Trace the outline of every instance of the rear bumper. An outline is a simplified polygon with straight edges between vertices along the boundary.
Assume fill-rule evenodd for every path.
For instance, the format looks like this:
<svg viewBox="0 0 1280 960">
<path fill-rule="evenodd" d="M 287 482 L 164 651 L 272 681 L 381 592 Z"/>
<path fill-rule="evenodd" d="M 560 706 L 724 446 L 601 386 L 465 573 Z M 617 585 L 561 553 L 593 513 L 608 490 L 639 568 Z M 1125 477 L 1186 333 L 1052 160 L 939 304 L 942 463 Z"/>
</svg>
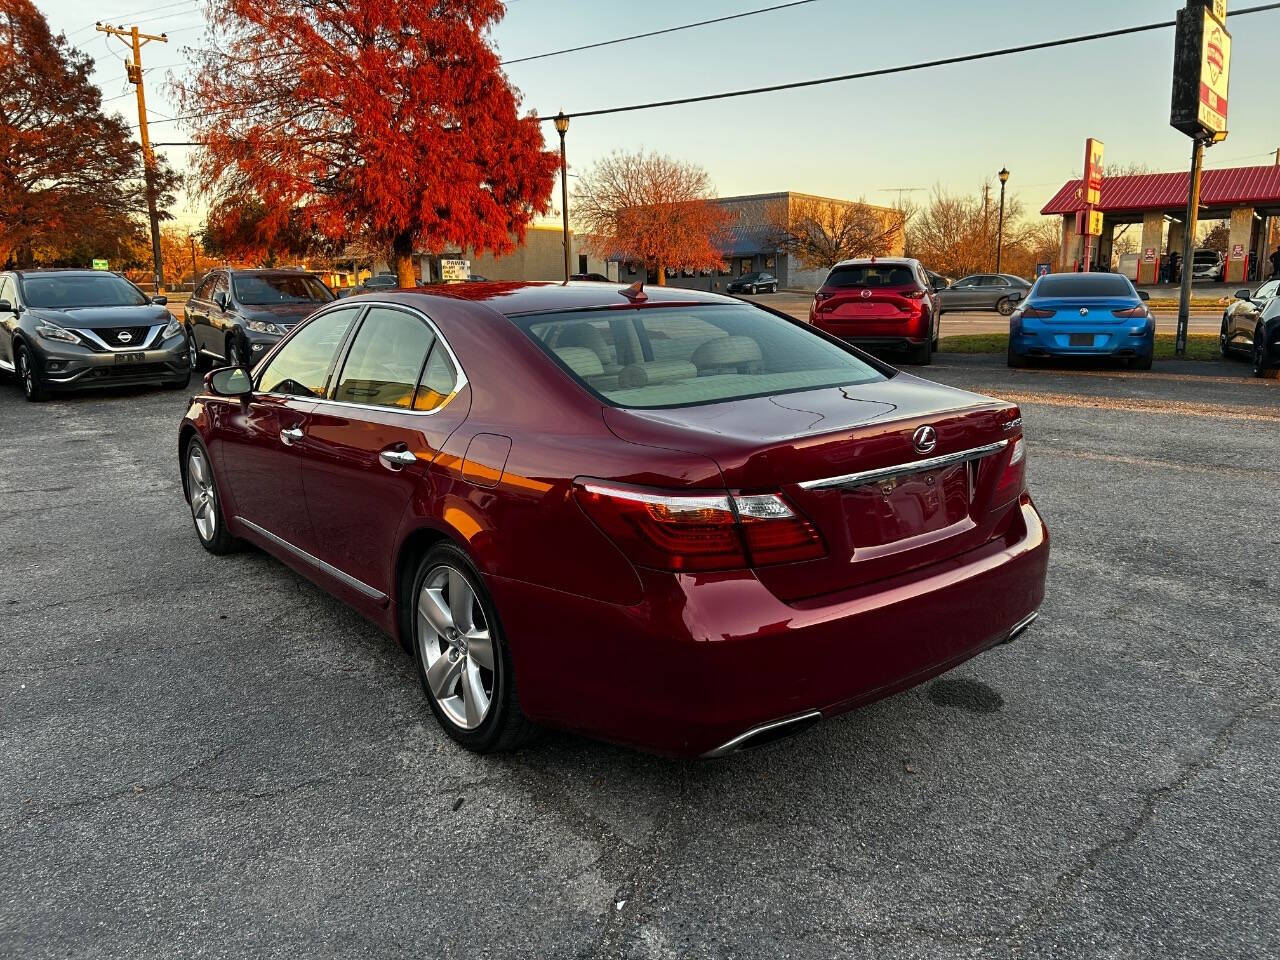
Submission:
<svg viewBox="0 0 1280 960">
<path fill-rule="evenodd" d="M 1010 339 L 1012 352 L 1024 356 L 1090 356 L 1143 357 L 1151 355 L 1154 348 L 1154 320 L 1105 325 L 1068 323 L 1049 324 L 1024 322 L 1011 324 Z M 1091 338 L 1088 343 L 1072 345 L 1072 335 Z"/>
<path fill-rule="evenodd" d="M 890 351 L 905 351 L 919 348 L 925 343 L 925 339 L 905 336 L 895 337 L 852 337 L 846 336 L 841 338 L 849 344 L 871 352 Z"/>
<path fill-rule="evenodd" d="M 645 600 L 636 606 L 612 605 L 511 580 L 491 579 L 490 586 L 511 647 L 522 709 L 536 721 L 655 751 L 684 756 L 716 755 L 734 749 L 733 740 L 762 727 L 787 733 L 788 721 L 806 722 L 838 714 L 918 684 L 1005 640 L 1037 610 L 1043 598 L 1049 547 L 1048 531 L 1028 497 L 1007 536 L 949 561 L 851 591 L 794 604 L 780 602 L 749 572 L 688 576 L 643 572 Z"/>
</svg>

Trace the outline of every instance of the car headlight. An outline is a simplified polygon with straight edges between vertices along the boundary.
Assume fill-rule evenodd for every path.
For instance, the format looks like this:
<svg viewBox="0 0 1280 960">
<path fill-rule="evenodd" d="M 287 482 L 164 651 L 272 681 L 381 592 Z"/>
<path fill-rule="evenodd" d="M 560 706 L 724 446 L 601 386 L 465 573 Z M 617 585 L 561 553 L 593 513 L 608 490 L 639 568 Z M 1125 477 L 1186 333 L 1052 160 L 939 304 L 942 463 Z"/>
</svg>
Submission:
<svg viewBox="0 0 1280 960">
<path fill-rule="evenodd" d="M 284 329 L 271 322 L 252 320 L 246 323 L 247 328 L 254 332 L 270 335 L 281 336 L 285 333 Z"/>
<path fill-rule="evenodd" d="M 162 332 L 161 339 L 168 339 L 177 336 L 182 330 L 182 323 L 176 318 L 171 318 L 169 322 Z"/>
<path fill-rule="evenodd" d="M 80 343 L 79 337 L 71 331 L 54 324 L 42 321 L 38 323 L 35 328 L 36 333 L 41 337 L 48 339 L 71 343 Z"/>
</svg>

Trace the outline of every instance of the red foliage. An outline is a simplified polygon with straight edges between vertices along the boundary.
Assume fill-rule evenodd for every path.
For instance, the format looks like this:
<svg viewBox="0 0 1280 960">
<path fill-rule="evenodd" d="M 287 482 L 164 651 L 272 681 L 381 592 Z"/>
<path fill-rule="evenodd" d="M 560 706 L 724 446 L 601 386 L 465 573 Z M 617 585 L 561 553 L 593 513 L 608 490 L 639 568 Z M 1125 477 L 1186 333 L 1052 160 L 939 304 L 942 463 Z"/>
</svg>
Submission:
<svg viewBox="0 0 1280 960">
<path fill-rule="evenodd" d="M 176 88 L 185 113 L 199 113 L 195 138 L 203 143 L 196 162 L 200 183 L 225 207 L 260 202 L 265 214 L 256 224 L 262 241 L 287 230 L 316 231 L 337 244 L 357 239 L 395 251 L 403 282 L 413 249 L 433 251 L 455 247 L 506 253 L 522 240 L 531 217 L 547 208 L 557 166 L 535 117 L 518 115 L 519 98 L 503 73 L 486 33 L 505 11 L 500 0 L 431 0 L 408 3 L 364 0 L 210 0 L 210 46 L 195 52 L 195 79 Z"/>
</svg>

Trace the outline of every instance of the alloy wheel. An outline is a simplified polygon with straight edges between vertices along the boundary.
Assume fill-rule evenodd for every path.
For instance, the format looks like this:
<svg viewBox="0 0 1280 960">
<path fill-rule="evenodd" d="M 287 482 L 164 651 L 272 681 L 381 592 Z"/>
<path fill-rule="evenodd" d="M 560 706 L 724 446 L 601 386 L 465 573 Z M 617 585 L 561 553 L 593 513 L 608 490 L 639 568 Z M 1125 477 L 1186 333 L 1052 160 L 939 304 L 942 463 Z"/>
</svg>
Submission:
<svg viewBox="0 0 1280 960">
<path fill-rule="evenodd" d="M 490 712 L 495 690 L 495 651 L 493 639 L 483 607 L 468 576 L 452 565 L 441 564 L 430 571 L 423 582 L 417 602 L 417 638 L 428 689 L 443 714 L 460 729 L 472 730 L 480 726 Z"/>
<path fill-rule="evenodd" d="M 34 372 L 28 354 L 25 349 L 18 353 L 18 368 L 19 378 L 23 387 L 24 393 L 29 397 L 34 394 Z"/>
<path fill-rule="evenodd" d="M 194 335 L 188 326 L 186 333 L 188 345 L 189 363 L 190 368 L 194 371 L 198 369 L 199 363 L 199 352 L 195 342 Z"/>
<path fill-rule="evenodd" d="M 216 499 L 211 471 L 205 459 L 203 451 L 197 443 L 191 442 L 188 454 L 187 467 L 191 509 L 195 525 L 200 536 L 205 541 L 211 541 L 217 531 L 217 518 Z"/>
<path fill-rule="evenodd" d="M 243 356 L 241 348 L 237 339 L 233 337 L 229 340 L 228 347 L 228 365 L 236 367 L 243 367 L 247 366 L 247 362 Z"/>
</svg>

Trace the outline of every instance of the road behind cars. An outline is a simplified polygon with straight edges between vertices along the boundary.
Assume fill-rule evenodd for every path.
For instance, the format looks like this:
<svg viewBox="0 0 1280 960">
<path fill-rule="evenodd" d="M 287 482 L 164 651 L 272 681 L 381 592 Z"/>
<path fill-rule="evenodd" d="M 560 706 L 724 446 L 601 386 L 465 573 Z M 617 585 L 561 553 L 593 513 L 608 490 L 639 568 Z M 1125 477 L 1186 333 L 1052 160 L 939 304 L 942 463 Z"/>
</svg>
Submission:
<svg viewBox="0 0 1280 960">
<path fill-rule="evenodd" d="M 1032 490 L 1055 536 L 1047 598 L 1039 621 L 1021 638 L 935 681 L 766 749 L 717 762 L 678 763 L 559 734 L 510 757 L 472 757 L 436 730 L 407 656 L 341 604 L 259 552 L 212 562 L 191 536 L 173 449 L 183 396 L 158 391 L 63 397 L 37 407 L 0 388 L 3 583 L 0 599 L 0 955 L 43 956 L 359 956 L 927 957 L 1266 956 L 1280 940 L 1279 707 L 1275 629 L 1280 607 L 1275 504 L 1280 496 L 1280 382 L 1239 380 L 1236 365 L 1159 363 L 1151 376 L 1114 370 L 1004 369 L 1003 358 L 939 356 L 928 377 L 1018 400 L 1026 418 Z"/>
</svg>

